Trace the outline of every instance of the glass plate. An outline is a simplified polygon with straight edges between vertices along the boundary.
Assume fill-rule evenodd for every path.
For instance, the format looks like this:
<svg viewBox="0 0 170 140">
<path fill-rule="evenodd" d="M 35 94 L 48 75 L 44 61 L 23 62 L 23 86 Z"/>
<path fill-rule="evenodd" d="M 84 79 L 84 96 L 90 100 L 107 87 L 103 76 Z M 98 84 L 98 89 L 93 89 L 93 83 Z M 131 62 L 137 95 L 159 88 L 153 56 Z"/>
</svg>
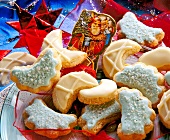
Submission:
<svg viewBox="0 0 170 140">
<path fill-rule="evenodd" d="M 0 111 L 1 115 L 0 122 L 0 127 L 1 135 L 0 140 L 26 140 L 26 139 L 13 125 L 15 117 L 14 111 L 17 95 L 19 91 L 15 84 L 11 84 L 11 85 L 7 87 L 7 88 L 0 92 Z M 169 140 L 170 136 L 169 135 L 165 135 L 167 136 L 157 139 L 160 140 Z M 117 138 L 115 139 L 118 140 L 118 138 L 115 132 L 113 132 L 109 134 L 111 137 Z M 76 138 L 72 138 L 69 140 L 79 140 Z M 157 138 L 159 135 L 160 134 L 156 134 Z M 26 98 L 28 97 L 23 97 Z M 64 140 L 66 139 L 61 139 Z M 156 140 L 155 138 L 154 140 Z"/>
<path fill-rule="evenodd" d="M 16 88 L 15 84 L 13 84 L 11 85 L 1 92 L 0 93 L 1 97 L 3 95 L 5 99 L 3 104 L 3 102 L 1 102 L 2 106 L 1 115 L 1 127 L 0 125 L 1 133 L 1 139 L 4 140 L 26 140 L 24 136 L 22 136 L 18 130 L 13 126 L 13 123 L 15 118 L 14 113 L 14 109 L 17 95 L 19 90 L 17 89 L 19 88 Z"/>
</svg>

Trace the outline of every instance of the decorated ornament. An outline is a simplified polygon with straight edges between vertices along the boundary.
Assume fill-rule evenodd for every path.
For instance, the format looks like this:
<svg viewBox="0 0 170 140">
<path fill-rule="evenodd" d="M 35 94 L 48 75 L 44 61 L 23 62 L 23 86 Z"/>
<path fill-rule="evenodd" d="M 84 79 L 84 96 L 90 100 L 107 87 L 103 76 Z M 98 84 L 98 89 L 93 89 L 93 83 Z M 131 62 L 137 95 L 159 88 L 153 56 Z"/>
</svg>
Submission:
<svg viewBox="0 0 170 140">
<path fill-rule="evenodd" d="M 72 37 L 68 47 L 68 49 L 77 49 L 86 52 L 91 59 L 94 55 L 101 54 L 104 50 L 104 48 L 108 46 L 110 44 L 112 36 L 115 34 L 116 30 L 116 24 L 113 18 L 106 14 L 101 14 L 93 11 L 87 10 L 83 10 L 74 28 L 72 33 Z"/>
<path fill-rule="evenodd" d="M 60 14 L 62 10 L 61 8 L 57 10 L 48 11 L 47 4 L 46 6 L 45 0 L 42 0 L 42 2 L 40 6 L 35 15 L 35 17 L 36 17 L 50 24 L 50 25 L 54 25 L 54 24 L 56 20 Z"/>
<path fill-rule="evenodd" d="M 15 21 L 9 22 L 6 23 L 19 32 L 20 36 L 19 40 L 14 47 L 15 48 L 26 47 L 30 53 L 31 54 L 36 57 L 37 57 L 40 51 L 41 46 L 43 41 L 43 38 L 51 31 L 55 29 L 57 29 L 52 25 L 56 22 L 55 21 L 59 15 L 61 13 L 62 9 L 60 9 L 48 12 L 48 10 L 44 0 L 43 0 L 40 6 L 35 15 L 30 14 L 29 12 L 23 9 L 17 5 L 15 3 L 17 12 L 19 19 L 19 21 Z"/>
<path fill-rule="evenodd" d="M 106 14 L 97 13 L 97 12 L 90 10 L 83 10 L 77 22 L 76 23 L 72 33 L 72 37 L 69 43 L 68 48 L 68 49 L 73 50 L 79 50 L 87 53 L 88 57 L 93 61 L 94 61 L 94 65 L 95 69 L 97 68 L 97 64 L 99 56 L 105 49 L 110 43 L 112 38 L 116 31 L 116 23 L 114 19 L 110 16 Z"/>
<path fill-rule="evenodd" d="M 12 51 L 10 50 L 0 50 L 0 62 L 3 58 L 4 57 L 9 53 Z"/>
</svg>

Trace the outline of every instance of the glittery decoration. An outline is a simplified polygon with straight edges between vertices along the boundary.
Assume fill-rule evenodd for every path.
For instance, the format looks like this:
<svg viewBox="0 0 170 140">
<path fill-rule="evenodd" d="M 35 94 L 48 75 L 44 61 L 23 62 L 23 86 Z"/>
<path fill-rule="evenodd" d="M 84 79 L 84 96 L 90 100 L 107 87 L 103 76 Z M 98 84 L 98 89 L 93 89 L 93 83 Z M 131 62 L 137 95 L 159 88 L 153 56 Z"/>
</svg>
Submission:
<svg viewBox="0 0 170 140">
<path fill-rule="evenodd" d="M 12 74 L 12 75 L 17 77 L 19 82 L 24 85 L 28 86 L 32 88 L 39 88 L 41 86 L 47 86 L 49 83 L 52 77 L 55 76 L 56 72 L 55 67 L 56 66 L 58 62 L 53 58 L 53 52 L 50 50 L 48 50 L 40 60 L 39 62 L 35 64 L 31 67 L 26 69 L 22 69 L 18 68 L 17 67 L 13 69 Z"/>
<path fill-rule="evenodd" d="M 145 98 L 145 99 L 140 97 L 140 94 L 138 90 L 121 90 L 119 94 L 119 100 L 122 107 L 122 115 L 121 120 L 122 128 L 122 132 L 127 135 L 130 134 L 136 133 L 137 134 L 141 134 L 145 133 L 144 127 L 145 125 L 149 125 L 152 123 L 150 119 L 150 117 L 152 113 L 152 109 L 148 107 L 148 104 L 149 100 Z"/>
<path fill-rule="evenodd" d="M 64 129 L 69 128 L 70 123 L 72 123 L 76 121 L 76 118 L 73 116 L 65 114 L 61 114 L 56 112 L 44 105 L 42 101 L 39 99 L 35 99 L 32 105 L 28 106 L 25 110 L 29 115 L 29 117 L 27 119 L 28 122 L 31 122 L 35 124 L 35 128 L 44 129 L 44 128 L 51 129 L 60 129 L 58 128 Z"/>
<path fill-rule="evenodd" d="M 115 113 L 119 113 L 120 111 L 120 107 L 118 103 L 119 102 L 116 102 L 112 100 L 112 101 L 99 105 L 87 105 L 85 108 L 85 112 L 82 114 L 82 118 L 87 122 L 87 125 L 88 129 L 92 129 L 96 124 L 99 120 L 106 118 L 111 115 Z"/>
<path fill-rule="evenodd" d="M 158 76 L 154 73 L 154 69 L 152 69 L 149 67 L 145 67 L 140 64 L 136 64 L 134 65 L 126 66 L 123 71 L 119 72 L 115 75 L 115 78 L 116 82 L 119 82 L 124 84 L 131 88 L 135 88 L 141 91 L 143 95 L 149 99 L 153 104 L 157 102 L 160 99 L 158 98 L 159 94 L 163 91 L 162 90 L 158 85 L 157 83 L 158 81 Z"/>
</svg>

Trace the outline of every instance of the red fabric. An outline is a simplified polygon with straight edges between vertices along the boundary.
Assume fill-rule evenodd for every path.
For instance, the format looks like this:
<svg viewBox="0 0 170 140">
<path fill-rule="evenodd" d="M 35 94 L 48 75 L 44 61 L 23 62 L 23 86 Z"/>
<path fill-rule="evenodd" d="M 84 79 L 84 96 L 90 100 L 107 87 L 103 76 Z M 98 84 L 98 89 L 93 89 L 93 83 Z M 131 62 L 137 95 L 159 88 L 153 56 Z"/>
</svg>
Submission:
<svg viewBox="0 0 170 140">
<path fill-rule="evenodd" d="M 0 62 L 3 58 L 4 57 L 9 53 L 12 51 L 10 50 L 0 50 Z"/>
<path fill-rule="evenodd" d="M 154 7 L 159 10 L 162 11 L 170 11 L 170 1 L 168 0 L 154 0 L 153 3 Z"/>
<path fill-rule="evenodd" d="M 113 137 L 112 139 L 109 135 L 108 136 L 104 130 L 102 131 L 97 135 L 95 136 L 91 136 L 91 140 L 115 140 Z"/>
<path fill-rule="evenodd" d="M 104 8 L 102 12 L 110 15 L 117 21 L 118 21 L 122 18 L 125 13 L 129 11 L 129 10 L 122 6 L 112 0 L 107 0 L 106 2 L 106 6 Z"/>
<path fill-rule="evenodd" d="M 149 15 L 147 14 L 148 15 L 145 14 L 139 17 L 138 19 L 142 22 L 148 26 L 156 28 L 162 28 L 165 33 L 165 36 L 163 40 L 164 44 L 168 47 L 170 47 L 170 27 L 169 29 L 170 25 L 170 12 L 164 12 L 156 16 Z"/>
<path fill-rule="evenodd" d="M 67 48 L 68 45 L 71 37 L 71 34 L 68 33 L 64 31 L 62 33 L 63 47 Z"/>
</svg>

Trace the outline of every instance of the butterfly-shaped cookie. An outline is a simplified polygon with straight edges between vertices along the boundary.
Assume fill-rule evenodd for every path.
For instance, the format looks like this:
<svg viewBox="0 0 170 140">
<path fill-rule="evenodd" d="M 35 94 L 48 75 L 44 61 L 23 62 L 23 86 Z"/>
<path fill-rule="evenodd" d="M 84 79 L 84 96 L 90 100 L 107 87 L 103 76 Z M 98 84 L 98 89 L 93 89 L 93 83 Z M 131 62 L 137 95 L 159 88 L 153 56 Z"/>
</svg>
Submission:
<svg viewBox="0 0 170 140">
<path fill-rule="evenodd" d="M 48 48 L 41 52 L 41 53 L 37 59 L 37 60 L 33 65 L 23 66 L 15 66 L 11 71 L 11 80 L 15 82 L 17 86 L 20 90 L 26 90 L 34 93 L 45 92 L 49 91 L 52 87 L 52 86 L 56 84 L 60 77 L 61 61 L 59 56 L 58 55 L 58 54 L 54 48 Z"/>
<path fill-rule="evenodd" d="M 76 115 L 70 114 L 64 114 L 58 113 L 47 107 L 45 103 L 42 99 L 35 98 L 29 106 L 25 108 L 24 112 L 23 113 L 24 122 L 25 126 L 33 130 L 38 129 L 41 131 L 35 131 L 35 133 L 51 138 L 56 138 L 59 136 L 66 135 L 72 131 L 68 129 L 75 127 L 77 123 L 77 119 Z M 58 129 L 62 129 L 59 131 L 54 131 Z M 63 129 L 67 129 L 68 130 L 60 131 Z M 48 129 L 46 130 L 40 130 L 42 129 Z M 52 129 L 54 130 L 49 130 Z"/>
</svg>

